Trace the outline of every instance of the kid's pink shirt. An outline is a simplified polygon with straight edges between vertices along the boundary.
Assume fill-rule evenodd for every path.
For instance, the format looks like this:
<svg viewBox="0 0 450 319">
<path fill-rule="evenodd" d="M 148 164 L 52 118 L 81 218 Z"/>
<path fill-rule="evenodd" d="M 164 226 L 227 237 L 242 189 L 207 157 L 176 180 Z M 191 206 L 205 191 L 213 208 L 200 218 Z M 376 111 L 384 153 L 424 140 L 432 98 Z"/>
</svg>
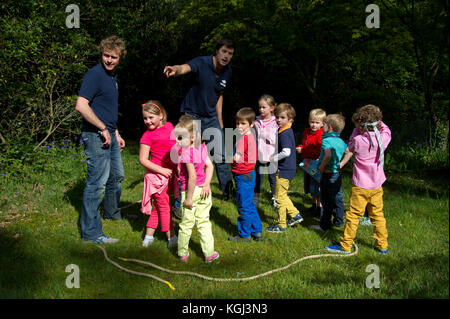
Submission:
<svg viewBox="0 0 450 319">
<path fill-rule="evenodd" d="M 376 189 L 382 186 L 386 179 L 383 167 L 379 163 L 379 150 L 378 143 L 375 132 L 371 131 L 370 136 L 375 146 L 371 146 L 367 131 L 361 134 L 359 129 L 355 128 L 350 138 L 348 145 L 350 152 L 354 153 L 354 163 L 352 181 L 353 185 L 365 189 Z M 388 126 L 381 121 L 380 135 L 384 151 L 391 141 L 391 132 Z"/>
<path fill-rule="evenodd" d="M 170 152 L 172 148 L 176 143 L 175 137 L 172 133 L 174 127 L 171 122 L 166 122 L 163 126 L 153 130 L 147 130 L 143 135 L 140 140 L 140 144 L 144 144 L 150 146 L 150 152 L 151 156 L 150 161 L 151 162 L 165 168 L 176 170 L 178 165 L 172 161 L 170 157 Z"/>
<path fill-rule="evenodd" d="M 183 191 L 187 189 L 188 177 L 189 179 L 188 172 L 186 167 L 186 163 L 193 163 L 197 177 L 196 182 L 196 186 L 202 185 L 205 181 L 206 174 L 204 168 L 206 163 L 206 159 L 208 155 L 208 152 L 205 144 L 202 144 L 198 147 L 193 147 L 182 149 L 180 159 L 180 178 L 181 190 Z"/>
<path fill-rule="evenodd" d="M 276 123 L 276 119 L 273 115 L 269 120 L 265 121 L 262 120 L 260 115 L 256 117 L 254 128 L 255 127 L 256 132 L 258 148 L 258 161 L 263 163 L 270 162 L 270 156 L 275 153 L 275 147 L 277 140 L 279 127 Z"/>
</svg>

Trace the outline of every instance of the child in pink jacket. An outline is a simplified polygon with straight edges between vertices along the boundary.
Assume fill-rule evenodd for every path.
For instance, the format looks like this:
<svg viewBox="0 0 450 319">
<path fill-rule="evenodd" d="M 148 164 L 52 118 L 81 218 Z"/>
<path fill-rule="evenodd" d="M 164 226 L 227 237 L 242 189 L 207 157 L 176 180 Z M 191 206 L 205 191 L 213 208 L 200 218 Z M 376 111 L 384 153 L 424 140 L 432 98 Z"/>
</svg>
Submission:
<svg viewBox="0 0 450 319">
<path fill-rule="evenodd" d="M 363 216 L 367 205 L 369 217 L 374 227 L 375 248 L 379 253 L 387 254 L 388 250 L 388 234 L 386 226 L 386 221 L 383 211 L 383 191 L 382 184 L 387 180 L 384 171 L 384 152 L 391 140 L 391 132 L 388 126 L 382 122 L 382 112 L 376 105 L 367 105 L 357 109 L 352 118 L 355 128 L 350 138 L 346 152 L 341 162 L 341 169 L 354 153 L 355 154 L 352 180 L 353 186 L 351 190 L 350 201 L 350 207 L 346 214 L 346 222 L 343 236 L 340 239 L 340 245 L 335 245 L 327 246 L 327 250 L 331 252 L 346 253 L 350 253 L 359 223 L 359 218 Z"/>
<path fill-rule="evenodd" d="M 259 111 L 260 115 L 256 117 L 254 128 L 256 132 L 258 152 L 256 167 L 255 166 L 256 179 L 254 199 L 254 204 L 258 206 L 262 183 L 263 183 L 264 174 L 268 175 L 271 191 L 273 204 L 276 208 L 276 202 L 274 198 L 275 193 L 276 175 L 276 165 L 270 163 L 270 156 L 274 154 L 278 135 L 278 126 L 276 123 L 275 117 L 273 114 L 276 104 L 274 98 L 271 96 L 266 94 L 261 96 L 258 102 L 259 104 Z"/>
</svg>

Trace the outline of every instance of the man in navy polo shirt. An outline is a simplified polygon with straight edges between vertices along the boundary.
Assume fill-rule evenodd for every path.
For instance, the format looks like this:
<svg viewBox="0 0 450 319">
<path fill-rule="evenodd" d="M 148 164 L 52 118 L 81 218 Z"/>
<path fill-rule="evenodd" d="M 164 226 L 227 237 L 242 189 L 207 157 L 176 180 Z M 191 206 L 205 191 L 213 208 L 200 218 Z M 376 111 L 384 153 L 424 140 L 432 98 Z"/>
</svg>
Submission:
<svg viewBox="0 0 450 319">
<path fill-rule="evenodd" d="M 83 117 L 82 126 L 82 137 L 87 157 L 87 177 L 83 197 L 82 210 L 80 218 L 81 235 L 83 240 L 101 244 L 116 243 L 118 239 L 107 237 L 102 230 L 102 224 L 99 212 L 99 206 L 102 200 L 103 191 L 105 191 L 104 206 L 104 218 L 114 220 L 123 218 L 118 207 L 121 194 L 121 182 L 125 176 L 121 156 L 121 151 L 125 146 L 125 142 L 120 136 L 117 128 L 118 110 L 118 88 L 116 70 L 119 63 L 126 55 L 126 50 L 124 42 L 116 36 L 111 36 L 101 41 L 100 47 L 101 57 L 101 62 L 92 68 L 84 75 L 75 108 Z"/>
<path fill-rule="evenodd" d="M 215 136 L 221 139 L 221 150 L 212 148 L 208 150 L 213 154 L 220 187 L 227 200 L 230 196 L 233 188 L 229 167 L 225 160 L 225 147 L 224 143 L 222 110 L 223 102 L 223 93 L 229 84 L 232 74 L 232 70 L 229 64 L 235 51 L 235 45 L 233 41 L 229 39 L 223 38 L 216 43 L 216 54 L 211 56 L 203 56 L 195 58 L 186 63 L 181 65 L 165 66 L 163 73 L 168 77 L 183 75 L 188 73 L 192 74 L 187 93 L 181 105 L 181 112 L 201 121 L 201 133 L 204 140 L 212 137 L 203 135 L 205 129 L 216 128 Z M 209 142 L 207 146 L 212 146 Z"/>
</svg>

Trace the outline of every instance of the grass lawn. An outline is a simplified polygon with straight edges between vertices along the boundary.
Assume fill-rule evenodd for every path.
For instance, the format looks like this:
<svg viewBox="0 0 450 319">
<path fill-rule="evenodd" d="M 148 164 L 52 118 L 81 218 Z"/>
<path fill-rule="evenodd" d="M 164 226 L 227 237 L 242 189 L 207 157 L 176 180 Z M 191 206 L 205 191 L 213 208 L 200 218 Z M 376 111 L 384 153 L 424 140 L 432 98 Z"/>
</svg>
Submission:
<svg viewBox="0 0 450 319">
<path fill-rule="evenodd" d="M 187 263 L 180 263 L 175 251 L 167 249 L 165 235 L 157 229 L 155 242 L 147 248 L 141 247 L 147 218 L 140 213 L 140 205 L 135 203 L 141 200 L 144 170 L 138 162 L 138 145 L 129 142 L 123 154 L 126 177 L 122 185 L 121 208 L 129 205 L 122 213 L 138 215 L 136 220 L 102 221 L 105 234 L 121 239 L 118 244 L 105 247 L 112 260 L 132 270 L 152 274 L 170 282 L 176 289 L 172 290 L 166 285 L 149 278 L 134 275 L 121 271 L 106 261 L 97 245 L 82 243 L 78 226 L 86 166 L 78 157 L 58 155 L 56 164 L 21 180 L 3 178 L 0 182 L 0 298 L 159 298 L 164 299 L 231 298 L 279 299 L 322 298 L 449 298 L 449 211 L 448 172 L 421 173 L 415 172 L 387 173 L 388 180 L 384 185 L 384 203 L 389 235 L 389 255 L 380 255 L 373 250 L 372 226 L 360 226 L 357 235 L 358 255 L 342 258 L 328 257 L 303 261 L 283 271 L 248 282 L 216 282 L 188 276 L 167 273 L 134 263 L 122 261 L 119 257 L 141 259 L 174 270 L 195 272 L 213 277 L 230 278 L 248 277 L 287 265 L 305 256 L 327 253 L 325 246 L 337 241 L 344 230 L 338 228 L 322 233 L 309 229 L 309 225 L 319 222 L 305 211 L 311 206 L 311 198 L 303 193 L 303 174 L 300 168 L 291 184 L 291 198 L 304 217 L 304 222 L 282 234 L 263 233 L 264 242 L 240 243 L 229 243 L 226 238 L 237 233 L 236 220 L 238 215 L 234 202 L 222 200 L 215 175 L 212 183 L 213 207 L 210 213 L 216 250 L 220 252 L 220 259 L 210 264 L 204 264 L 197 231 L 193 232 L 190 247 L 190 257 Z M 266 192 L 260 201 L 259 212 L 264 228 L 276 219 L 277 212 L 271 205 L 267 178 L 264 183 Z M 66 288 L 66 278 L 71 274 L 65 270 L 70 263 L 79 266 L 80 288 Z M 366 288 L 366 280 L 373 272 L 365 272 L 368 265 L 376 265 L 379 270 L 379 288 Z M 351 170 L 344 170 L 344 200 L 347 209 L 351 182 Z M 179 221 L 174 219 L 177 231 Z"/>
</svg>

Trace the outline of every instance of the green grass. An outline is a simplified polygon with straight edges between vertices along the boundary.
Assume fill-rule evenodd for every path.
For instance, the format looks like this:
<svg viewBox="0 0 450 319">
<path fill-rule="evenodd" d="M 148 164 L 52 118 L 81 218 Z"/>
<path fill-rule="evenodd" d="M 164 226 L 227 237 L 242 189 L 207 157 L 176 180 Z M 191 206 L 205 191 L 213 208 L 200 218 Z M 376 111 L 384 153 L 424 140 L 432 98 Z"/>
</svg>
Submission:
<svg viewBox="0 0 450 319">
<path fill-rule="evenodd" d="M 190 246 L 191 255 L 187 264 L 179 262 L 175 251 L 167 249 L 165 235 L 157 230 L 155 244 L 143 249 L 141 245 L 147 218 L 139 212 L 140 204 L 134 204 L 142 198 L 143 169 L 138 162 L 138 146 L 129 142 L 123 154 L 126 177 L 123 183 L 121 207 L 133 204 L 122 212 L 139 215 L 135 220 L 103 221 L 104 233 L 121 239 L 117 245 L 105 246 L 111 259 L 132 270 L 153 274 L 170 282 L 176 289 L 172 290 L 166 285 L 149 278 L 137 276 L 121 271 L 106 261 L 97 245 L 82 243 L 78 226 L 85 176 L 85 164 L 77 157 L 61 154 L 42 171 L 27 173 L 21 182 L 18 178 L 0 178 L 0 298 L 181 298 L 185 299 L 202 298 L 271 298 L 449 298 L 449 211 L 448 172 L 430 173 L 388 173 L 384 197 L 385 213 L 389 235 L 389 255 L 378 255 L 373 249 L 372 227 L 359 227 L 357 235 L 358 255 L 344 258 L 323 258 L 303 261 L 281 272 L 248 282 L 212 282 L 193 277 L 171 274 L 133 263 L 121 261 L 119 257 L 135 258 L 148 261 L 170 269 L 197 272 L 208 276 L 232 278 L 251 276 L 284 266 L 306 256 L 327 253 L 324 247 L 339 239 L 344 229 L 335 228 L 323 234 L 310 229 L 306 226 L 319 222 L 303 211 L 310 207 L 311 198 L 304 194 L 301 170 L 291 184 L 291 198 L 306 218 L 303 223 L 283 234 L 264 233 L 265 242 L 229 243 L 226 238 L 237 233 L 236 220 L 238 215 L 235 204 L 222 200 L 215 175 L 212 183 L 213 207 L 210 213 L 216 249 L 222 257 L 211 264 L 204 264 L 197 232 L 194 228 Z M 264 228 L 276 219 L 276 212 L 270 205 L 269 186 L 266 178 L 264 186 L 266 191 L 260 203 L 260 215 Z M 80 288 L 68 289 L 65 284 L 68 274 L 65 270 L 68 264 L 77 264 L 80 270 Z M 366 266 L 376 264 L 380 270 L 380 287 L 369 289 L 365 284 L 368 274 Z M 351 170 L 344 171 L 344 200 L 347 208 L 351 181 Z M 174 219 L 177 231 L 179 221 Z"/>
</svg>

